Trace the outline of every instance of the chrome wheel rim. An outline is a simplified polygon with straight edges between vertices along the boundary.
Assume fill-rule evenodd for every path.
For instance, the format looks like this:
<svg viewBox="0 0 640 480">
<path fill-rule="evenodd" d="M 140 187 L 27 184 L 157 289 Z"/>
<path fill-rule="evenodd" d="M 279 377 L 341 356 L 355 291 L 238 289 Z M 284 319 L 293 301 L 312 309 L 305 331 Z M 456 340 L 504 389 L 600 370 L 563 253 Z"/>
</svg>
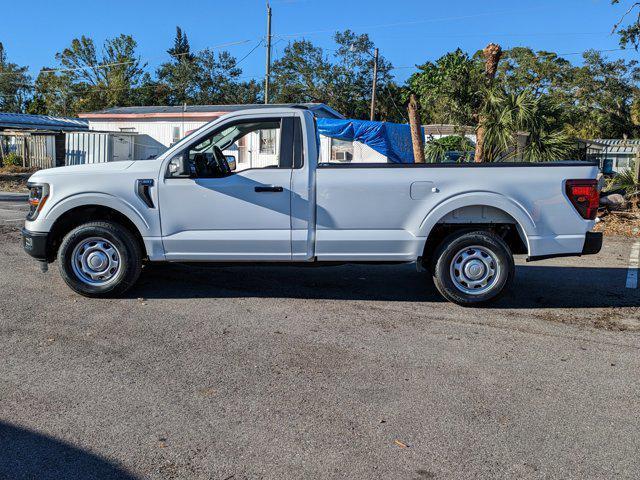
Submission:
<svg viewBox="0 0 640 480">
<path fill-rule="evenodd" d="M 109 284 L 115 279 L 121 268 L 121 254 L 112 242 L 102 237 L 92 237 L 83 240 L 75 247 L 72 253 L 72 267 L 75 274 L 79 280 L 86 284 L 94 286 L 103 286 Z"/>
<path fill-rule="evenodd" d="M 458 290 L 470 295 L 480 295 L 485 294 L 494 288 L 498 281 L 500 274 L 500 267 L 496 255 L 490 250 L 481 246 L 466 247 L 455 254 L 451 263 L 450 272 L 451 279 Z"/>
</svg>

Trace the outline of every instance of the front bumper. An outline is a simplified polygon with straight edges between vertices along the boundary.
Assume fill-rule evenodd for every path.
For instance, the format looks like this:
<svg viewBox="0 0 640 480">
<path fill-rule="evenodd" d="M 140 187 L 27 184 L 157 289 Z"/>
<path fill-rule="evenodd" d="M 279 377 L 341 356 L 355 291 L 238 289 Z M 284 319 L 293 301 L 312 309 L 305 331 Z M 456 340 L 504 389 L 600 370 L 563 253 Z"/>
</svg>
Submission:
<svg viewBox="0 0 640 480">
<path fill-rule="evenodd" d="M 21 232 L 22 234 L 22 240 L 24 251 L 39 261 L 47 261 L 48 233 L 37 232 L 33 232 L 23 228 Z"/>
</svg>

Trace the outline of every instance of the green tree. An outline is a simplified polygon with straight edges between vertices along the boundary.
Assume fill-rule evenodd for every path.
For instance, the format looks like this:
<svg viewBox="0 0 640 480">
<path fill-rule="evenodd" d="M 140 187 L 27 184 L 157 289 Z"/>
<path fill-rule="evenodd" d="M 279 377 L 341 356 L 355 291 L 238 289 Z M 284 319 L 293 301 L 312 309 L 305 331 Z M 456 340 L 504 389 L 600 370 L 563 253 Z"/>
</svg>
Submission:
<svg viewBox="0 0 640 480">
<path fill-rule="evenodd" d="M 637 83 L 640 76 L 640 71 L 636 61 L 626 61 L 622 59 L 609 62 L 601 53 L 592 50 L 584 53 L 583 58 L 583 66 L 574 69 L 573 76 L 571 80 L 571 92 L 570 101 L 574 113 L 567 126 L 569 132 L 581 138 L 621 138 L 625 135 L 633 137 L 639 129 L 633 124 L 632 109 L 635 100 L 637 102 L 639 92 Z"/>
<path fill-rule="evenodd" d="M 232 104 L 259 103 L 261 96 L 261 85 L 253 80 L 246 82 L 239 81 L 243 71 L 238 66 L 237 59 L 225 50 L 217 54 L 209 49 L 205 49 L 197 55 L 197 61 L 199 73 L 197 92 L 195 96 L 195 102 L 203 104 Z"/>
<path fill-rule="evenodd" d="M 95 110 L 113 106 L 120 106 L 132 104 L 134 89 L 138 87 L 142 78 L 146 64 L 142 64 L 136 53 L 137 44 L 131 36 L 122 34 L 113 39 L 107 39 L 103 45 L 102 51 L 99 55 L 92 39 L 85 36 L 72 40 L 71 45 L 55 56 L 61 67 L 57 72 L 62 78 L 58 81 L 64 85 L 71 84 L 71 90 L 76 99 L 73 105 L 75 112 Z M 49 78 L 50 83 L 54 82 Z"/>
<path fill-rule="evenodd" d="M 563 94 L 567 90 L 569 82 L 575 69 L 570 62 L 553 52 L 541 51 L 535 52 L 531 49 L 526 47 L 516 47 L 504 52 L 497 72 L 497 83 L 502 85 L 508 92 L 519 93 L 528 89 L 534 96 Z"/>
<path fill-rule="evenodd" d="M 335 33 L 334 40 L 337 46 L 331 68 L 331 80 L 334 97 L 330 103 L 332 107 L 351 118 L 369 118 L 373 78 L 374 62 L 373 53 L 375 46 L 367 34 L 357 34 L 350 30 Z M 379 54 L 378 63 L 377 84 L 379 93 L 378 97 L 384 101 L 389 85 L 392 81 L 392 64 Z"/>
<path fill-rule="evenodd" d="M 285 47 L 282 57 L 273 63 L 272 69 L 273 79 L 272 85 L 273 91 L 272 96 L 277 103 L 321 102 L 328 103 L 333 96 L 332 65 L 321 48 L 314 45 L 309 40 L 300 40 L 292 43 Z"/>
<path fill-rule="evenodd" d="M 187 35 L 180 27 L 176 27 L 176 33 L 173 46 L 166 51 L 170 55 L 171 60 L 160 65 L 157 71 L 157 76 L 159 81 L 167 86 L 168 92 L 166 103 L 173 105 L 179 105 L 185 103 L 192 103 L 197 96 L 198 88 L 198 79 L 201 73 L 196 56 L 191 51 Z"/>
<path fill-rule="evenodd" d="M 26 112 L 33 114 L 64 116 L 72 116 L 78 112 L 77 103 L 78 96 L 74 93 L 73 82 L 68 74 L 58 74 L 44 68 L 39 74 L 34 85 L 33 95 L 27 103 Z"/>
<path fill-rule="evenodd" d="M 25 101 L 31 89 L 31 77 L 27 74 L 28 68 L 25 66 L 20 66 L 9 61 L 3 44 L 0 41 L 0 111 L 21 113 L 25 105 Z"/>
<path fill-rule="evenodd" d="M 366 34 L 359 35 L 349 30 L 335 33 L 334 39 L 338 48 L 330 56 L 324 50 L 307 40 L 296 41 L 285 47 L 282 57 L 273 64 L 273 98 L 280 103 L 319 102 L 325 103 L 351 118 L 369 118 L 374 62 L 373 56 L 374 44 Z M 385 119 L 397 120 L 403 115 L 396 104 L 401 103 L 399 87 L 392 82 L 392 65 L 382 56 L 378 58 L 378 116 Z"/>
<path fill-rule="evenodd" d="M 621 16 L 618 22 L 613 26 L 612 33 L 617 33 L 619 36 L 621 48 L 631 44 L 637 51 L 640 44 L 640 2 L 635 1 L 631 1 L 611 0 L 611 4 L 618 4 L 623 3 L 627 9 Z M 631 22 L 626 22 L 627 18 L 633 14 L 635 9 L 638 12 L 632 18 Z"/>
<path fill-rule="evenodd" d="M 154 79 L 152 77 L 147 71 L 142 76 L 138 85 L 132 89 L 131 93 L 130 104 L 133 105 L 145 106 L 152 105 L 168 105 L 169 103 L 170 91 L 169 86 L 164 83 Z"/>
<path fill-rule="evenodd" d="M 417 67 L 419 71 L 413 74 L 407 81 L 408 90 L 415 92 L 420 98 L 422 118 L 423 123 L 437 123 L 461 125 L 476 125 L 478 120 L 477 116 L 484 100 L 482 63 L 478 60 L 471 57 L 459 48 L 453 52 L 448 53 L 434 62 L 427 62 Z"/>
<path fill-rule="evenodd" d="M 378 86 L 378 90 L 376 106 L 377 116 L 377 120 L 401 123 L 408 123 L 408 118 L 404 103 L 405 89 L 393 81 L 390 81 L 385 84 Z"/>
</svg>

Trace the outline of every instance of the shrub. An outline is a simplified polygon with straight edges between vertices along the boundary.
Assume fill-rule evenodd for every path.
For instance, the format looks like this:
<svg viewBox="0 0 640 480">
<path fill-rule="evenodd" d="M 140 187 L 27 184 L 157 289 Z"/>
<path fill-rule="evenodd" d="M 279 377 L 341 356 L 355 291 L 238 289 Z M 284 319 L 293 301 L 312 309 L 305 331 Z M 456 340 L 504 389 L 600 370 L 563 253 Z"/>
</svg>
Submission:
<svg viewBox="0 0 640 480">
<path fill-rule="evenodd" d="M 11 152 L 3 157 L 2 159 L 2 163 L 4 167 L 22 167 L 23 164 L 22 159 L 20 156 L 13 152 Z"/>
</svg>

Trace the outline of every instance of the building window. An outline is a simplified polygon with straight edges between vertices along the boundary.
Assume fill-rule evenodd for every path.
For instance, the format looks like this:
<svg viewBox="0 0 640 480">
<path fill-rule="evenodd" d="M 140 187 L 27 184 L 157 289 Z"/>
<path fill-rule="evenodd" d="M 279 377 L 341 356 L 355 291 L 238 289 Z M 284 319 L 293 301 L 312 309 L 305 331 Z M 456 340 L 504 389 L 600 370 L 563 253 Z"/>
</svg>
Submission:
<svg viewBox="0 0 640 480">
<path fill-rule="evenodd" d="M 628 168 L 631 166 L 630 159 L 628 158 L 620 158 L 620 156 L 617 160 L 617 164 L 616 167 L 619 168 Z"/>
<path fill-rule="evenodd" d="M 259 154 L 267 154 L 274 155 L 276 152 L 276 137 L 278 130 L 274 129 L 263 129 L 259 131 Z"/>
<path fill-rule="evenodd" d="M 181 137 L 180 132 L 180 127 L 178 126 L 174 126 L 172 129 L 172 145 L 176 143 L 180 140 Z"/>
<path fill-rule="evenodd" d="M 122 132 L 134 132 L 136 131 L 135 127 L 120 127 L 119 131 L 120 130 Z"/>
<path fill-rule="evenodd" d="M 354 147 L 352 141 L 346 141 L 333 138 L 331 140 L 331 162 L 336 163 L 350 163 L 353 159 Z"/>
</svg>

